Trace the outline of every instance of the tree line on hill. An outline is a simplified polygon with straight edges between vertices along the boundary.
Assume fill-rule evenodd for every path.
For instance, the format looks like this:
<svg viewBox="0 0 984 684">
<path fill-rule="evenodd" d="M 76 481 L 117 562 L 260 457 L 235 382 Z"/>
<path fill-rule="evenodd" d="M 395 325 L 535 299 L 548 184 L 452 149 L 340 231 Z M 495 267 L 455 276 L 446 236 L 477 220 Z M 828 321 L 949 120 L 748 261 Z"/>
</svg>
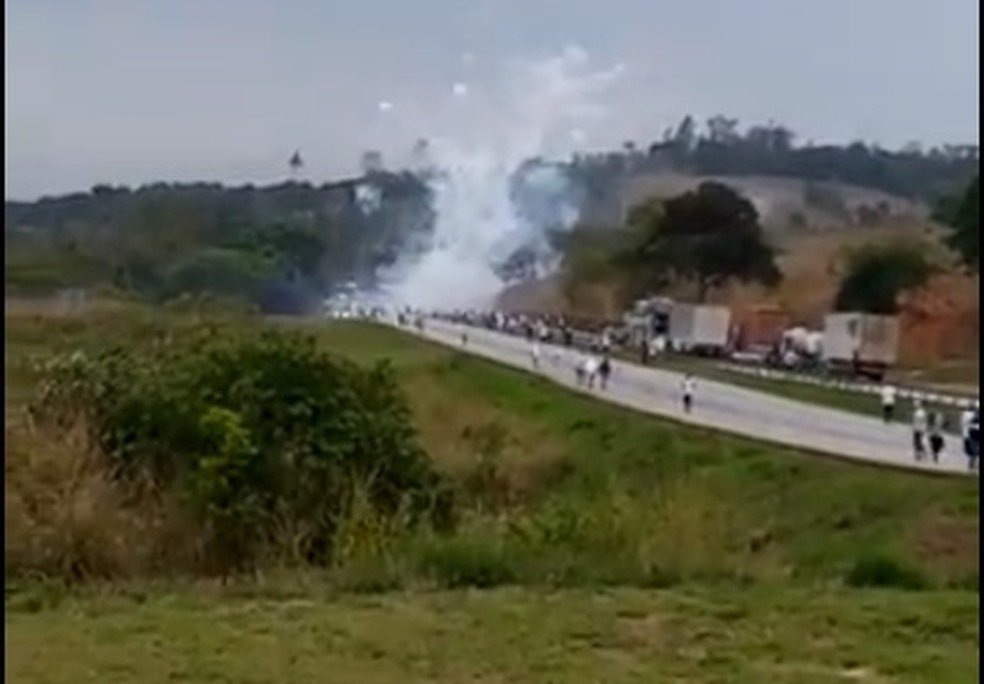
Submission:
<svg viewBox="0 0 984 684">
<path fill-rule="evenodd" d="M 795 132 L 781 124 L 771 123 L 752 125 L 742 132 L 737 119 L 719 115 L 709 118 L 703 127 L 688 114 L 674 127 L 667 128 L 660 139 L 643 148 L 630 141 L 624 142 L 622 150 L 576 157 L 573 167 L 580 176 L 603 188 L 606 180 L 623 174 L 658 173 L 671 171 L 702 176 L 781 176 L 811 181 L 850 184 L 913 200 L 933 203 L 966 184 L 978 170 L 979 150 L 978 145 L 945 145 L 924 149 L 919 143 L 911 143 L 899 150 L 889 150 L 859 140 L 846 145 L 806 143 L 797 145 Z"/>
<path fill-rule="evenodd" d="M 133 189 L 102 184 L 84 192 L 26 202 L 5 201 L 5 275 L 8 289 L 47 293 L 61 288 L 110 286 L 159 301 L 190 293 L 242 298 L 270 310 L 299 311 L 311 307 L 327 291 L 349 281 L 371 286 L 376 273 L 425 240 L 434 223 L 429 180 L 425 174 L 374 168 L 361 178 L 320 185 L 293 181 L 267 187 L 226 187 L 219 184 L 155 184 Z M 913 146 L 895 153 L 857 143 L 845 146 L 795 146 L 793 133 L 780 125 L 754 126 L 740 133 L 736 120 L 718 116 L 709 120 L 703 131 L 690 116 L 643 151 L 628 143 L 622 150 L 602 155 L 579 156 L 561 167 L 582 210 L 616 201 L 621 183 L 631 175 L 677 170 L 702 175 L 785 175 L 818 182 L 841 181 L 919 199 L 942 199 L 939 216 L 972 212 L 952 198 L 978 170 L 976 147 L 950 147 L 923 151 Z M 503 275 L 519 279 L 529 274 L 530 253 L 521 249 L 502 264 Z M 610 233 L 604 238 L 615 244 L 621 239 Z M 976 251 L 975 233 L 966 238 Z M 714 278 L 706 276 L 706 287 L 714 287 Z"/>
<path fill-rule="evenodd" d="M 347 281 L 364 281 L 384 265 L 392 263 L 408 239 L 431 224 L 432 218 L 426 183 L 411 173 L 379 173 L 364 183 L 350 181 L 319 186 L 293 181 L 268 187 L 227 187 L 217 184 L 157 184 L 133 190 L 102 185 L 89 192 L 27 202 L 5 202 L 6 283 L 14 289 L 42 292 L 65 287 L 111 286 L 159 301 L 183 294 L 208 294 L 246 299 L 273 310 L 304 310 L 334 286 Z"/>
</svg>

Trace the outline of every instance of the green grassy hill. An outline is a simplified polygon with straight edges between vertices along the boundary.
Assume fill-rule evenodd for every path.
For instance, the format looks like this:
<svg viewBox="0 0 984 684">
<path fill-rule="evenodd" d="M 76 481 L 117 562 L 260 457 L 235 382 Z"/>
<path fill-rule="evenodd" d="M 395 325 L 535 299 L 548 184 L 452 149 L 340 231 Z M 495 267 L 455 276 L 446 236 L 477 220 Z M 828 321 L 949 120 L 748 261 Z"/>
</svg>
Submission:
<svg viewBox="0 0 984 684">
<path fill-rule="evenodd" d="M 266 567 L 251 577 L 232 577 L 224 587 L 167 572 L 63 589 L 57 578 L 16 578 L 17 558 L 33 539 L 65 557 L 98 542 L 115 512 L 98 503 L 70 468 L 40 470 L 41 456 L 23 436 L 17 408 L 38 378 L 34 361 L 57 349 L 93 348 L 111 339 L 145 340 L 149 330 L 162 327 L 176 333 L 216 314 L 169 314 L 122 307 L 70 319 L 7 306 L 7 675 L 23 682 L 325 681 L 407 682 L 660 681 L 717 682 L 970 682 L 978 673 L 979 498 L 977 481 L 932 478 L 813 457 L 641 416 L 566 391 L 544 381 L 377 326 L 270 323 L 230 317 L 227 326 L 302 328 L 327 348 L 362 363 L 389 358 L 411 405 L 423 448 L 451 479 L 463 509 L 455 532 L 391 531 L 367 516 L 346 521 L 344 550 L 329 569 Z M 27 489 L 50 488 L 46 512 L 17 508 Z"/>
</svg>

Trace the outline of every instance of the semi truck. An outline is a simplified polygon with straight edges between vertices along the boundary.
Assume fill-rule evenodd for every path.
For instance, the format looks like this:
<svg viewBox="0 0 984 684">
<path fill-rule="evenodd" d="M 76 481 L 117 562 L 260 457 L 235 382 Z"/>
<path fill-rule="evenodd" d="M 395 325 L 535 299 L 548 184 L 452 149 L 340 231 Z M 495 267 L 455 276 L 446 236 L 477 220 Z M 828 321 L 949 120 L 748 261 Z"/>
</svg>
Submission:
<svg viewBox="0 0 984 684">
<path fill-rule="evenodd" d="M 629 343 L 634 346 L 647 343 L 656 337 L 663 336 L 674 350 L 712 355 L 721 355 L 729 344 L 731 329 L 731 312 L 727 307 L 719 306 L 683 304 L 664 297 L 655 297 L 636 301 L 630 312 L 626 313 L 623 320 Z"/>
<path fill-rule="evenodd" d="M 880 382 L 889 368 L 895 364 L 897 356 L 899 329 L 897 316 L 868 314 L 857 312 L 829 313 L 825 318 L 822 351 L 822 357 L 832 371 L 863 377 Z"/>
</svg>

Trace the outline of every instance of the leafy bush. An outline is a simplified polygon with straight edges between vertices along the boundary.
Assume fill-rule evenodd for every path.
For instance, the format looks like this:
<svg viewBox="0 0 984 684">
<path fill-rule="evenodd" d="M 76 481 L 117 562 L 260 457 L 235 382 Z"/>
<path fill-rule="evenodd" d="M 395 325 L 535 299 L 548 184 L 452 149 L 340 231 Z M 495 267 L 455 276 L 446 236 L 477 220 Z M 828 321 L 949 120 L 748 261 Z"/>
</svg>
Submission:
<svg viewBox="0 0 984 684">
<path fill-rule="evenodd" d="M 501 538 L 493 534 L 474 533 L 467 536 L 435 538 L 422 549 L 420 559 L 421 571 L 443 587 L 452 589 L 465 587 L 488 588 L 508 584 L 518 580 L 514 560 L 505 549 Z"/>
<path fill-rule="evenodd" d="M 926 589 L 929 584 L 925 576 L 916 569 L 892 557 L 881 554 L 874 554 L 860 557 L 850 569 L 845 578 L 845 582 L 848 586 L 857 587 L 868 587 L 891 588 L 914 590 Z"/>
<path fill-rule="evenodd" d="M 403 513 L 412 524 L 428 514 L 439 526 L 453 523 L 451 495 L 419 446 L 406 403 L 388 365 L 365 369 L 318 351 L 312 338 L 275 332 L 241 335 L 215 327 L 187 336 L 161 335 L 140 348 L 113 348 L 90 355 L 76 353 L 52 362 L 32 409 L 35 419 L 65 427 L 80 421 L 92 427 L 92 440 L 110 456 L 118 479 L 149 475 L 159 487 L 176 487 L 207 529 L 208 553 L 218 569 L 227 570 L 249 563 L 281 529 L 292 529 L 292 545 L 306 562 L 326 563 L 331 559 L 333 533 L 356 487 L 364 487 L 372 506 L 388 517 Z"/>
</svg>

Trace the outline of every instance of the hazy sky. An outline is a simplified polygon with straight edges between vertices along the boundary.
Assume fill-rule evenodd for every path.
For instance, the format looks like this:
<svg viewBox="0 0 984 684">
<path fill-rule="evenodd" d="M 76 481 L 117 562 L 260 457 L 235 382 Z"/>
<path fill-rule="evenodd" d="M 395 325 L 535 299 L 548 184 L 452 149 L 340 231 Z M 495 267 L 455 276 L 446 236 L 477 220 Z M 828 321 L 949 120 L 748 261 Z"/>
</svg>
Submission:
<svg viewBox="0 0 984 684">
<path fill-rule="evenodd" d="M 625 63 L 624 77 L 605 99 L 611 115 L 593 145 L 650 140 L 689 111 L 702 118 L 720 111 L 750 122 L 772 119 L 789 124 L 803 140 L 862 139 L 896 147 L 912 139 L 927 142 L 978 142 L 978 2 L 974 0 L 345 0 L 5 0 L 5 195 L 13 199 L 88 188 L 98 182 L 134 184 L 157 180 L 272 181 L 284 177 L 288 156 L 299 147 L 307 163 L 306 175 L 316 181 L 354 171 L 363 148 L 405 146 L 408 130 L 397 132 L 380 119 L 379 101 L 413 102 L 424 113 L 428 102 L 447 99 L 452 83 L 463 78 L 462 54 L 471 53 L 487 69 L 508 60 L 532 60 L 554 55 L 573 42 L 586 50 L 599 68 Z"/>
</svg>

